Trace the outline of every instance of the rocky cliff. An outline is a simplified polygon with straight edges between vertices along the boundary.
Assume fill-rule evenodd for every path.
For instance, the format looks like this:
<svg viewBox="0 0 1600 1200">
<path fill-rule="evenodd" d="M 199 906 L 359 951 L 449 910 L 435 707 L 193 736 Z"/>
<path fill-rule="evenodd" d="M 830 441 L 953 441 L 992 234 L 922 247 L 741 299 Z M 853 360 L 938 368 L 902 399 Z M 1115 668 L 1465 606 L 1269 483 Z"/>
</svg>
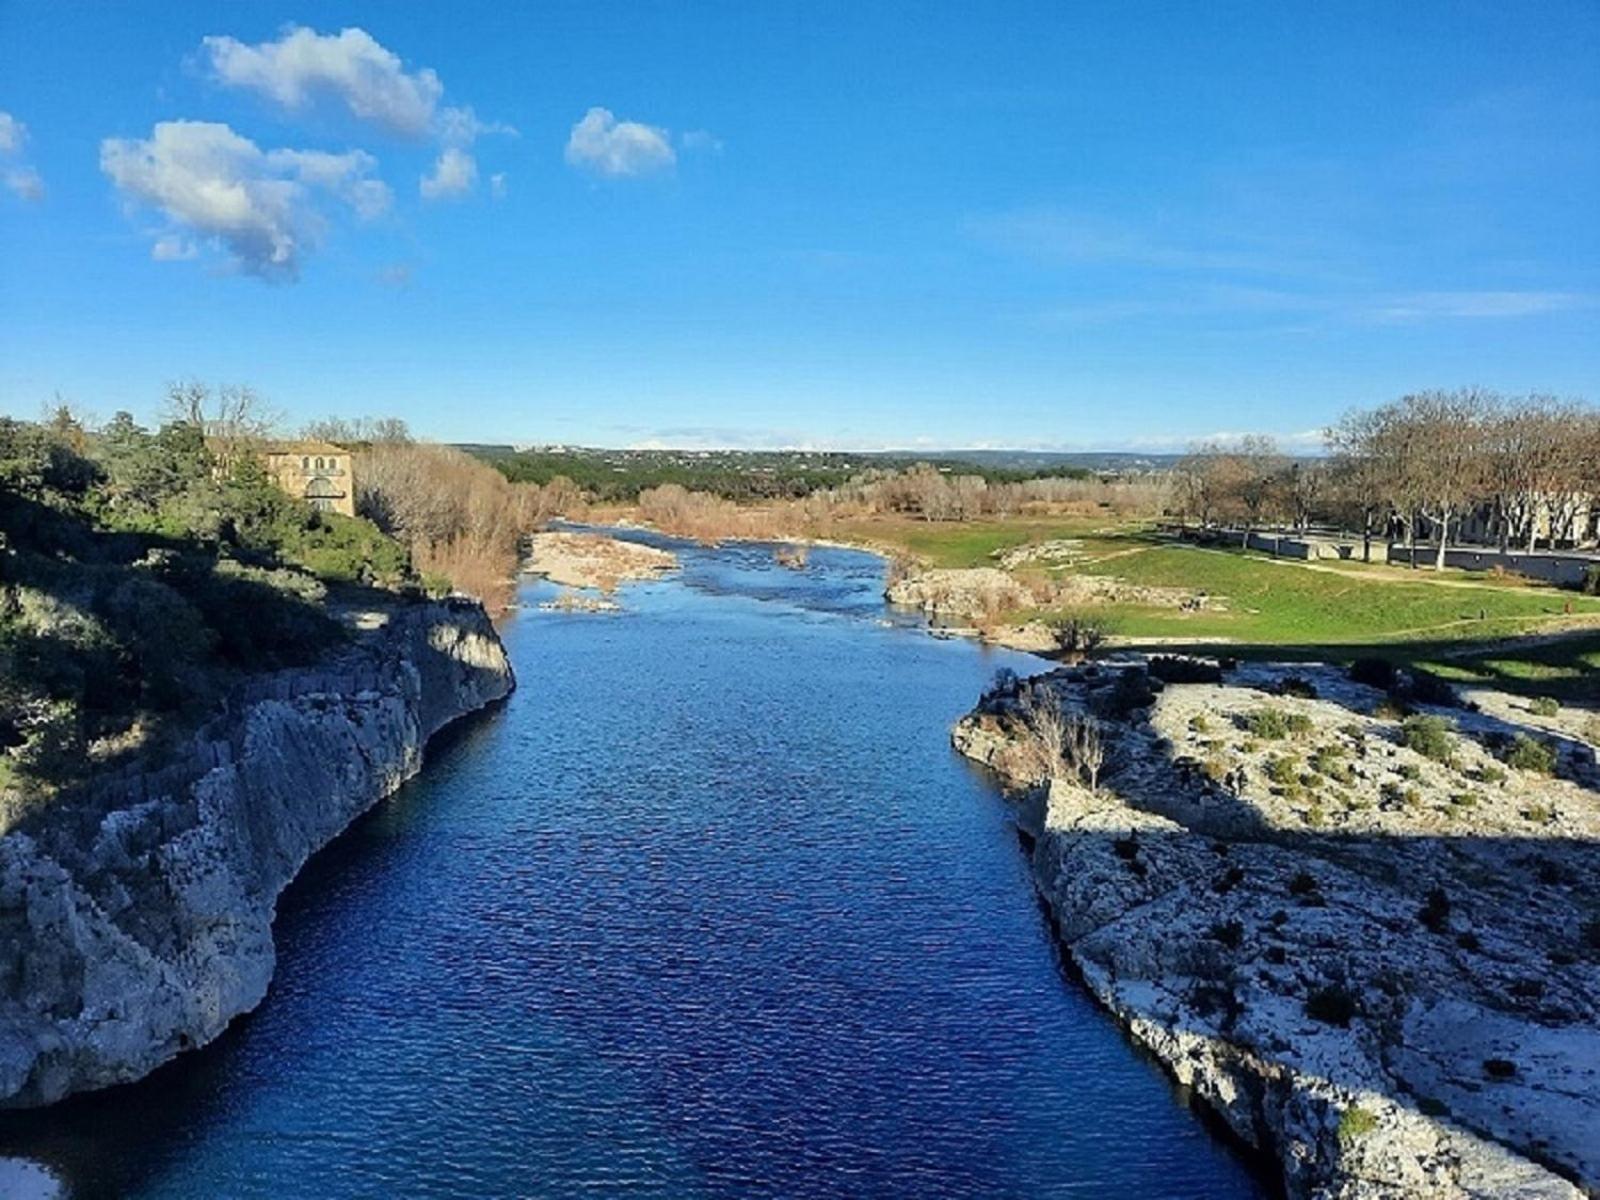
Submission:
<svg viewBox="0 0 1600 1200">
<path fill-rule="evenodd" d="M 1142 664 L 1065 669 L 1026 683 L 1005 682 L 955 729 L 956 746 L 1024 788 L 1022 819 L 1036 836 L 1034 871 L 1064 947 L 1096 996 L 1245 1142 L 1279 1158 L 1291 1197 L 1566 1197 L 1600 1194 L 1600 928 L 1590 887 L 1600 864 L 1600 803 L 1593 747 L 1519 701 L 1445 710 L 1355 684 L 1333 668 L 1248 666 L 1208 680 L 1202 670 L 1165 684 Z M 1046 784 L 1035 727 L 1052 712 L 1095 718 L 1109 749 L 1097 791 L 1060 769 Z"/>
<path fill-rule="evenodd" d="M 359 815 L 418 772 L 427 740 L 447 724 L 506 696 L 515 684 L 503 647 L 482 609 L 472 602 L 452 601 L 397 607 L 349 647 L 314 669 L 278 672 L 252 679 L 235 691 L 226 708 L 158 766 L 138 764 L 35 813 L 0 839 L 0 1105 L 44 1105 L 71 1093 L 137 1079 L 184 1050 L 204 1044 L 262 1000 L 274 969 L 272 925 L 277 897 L 308 859 Z"/>
</svg>

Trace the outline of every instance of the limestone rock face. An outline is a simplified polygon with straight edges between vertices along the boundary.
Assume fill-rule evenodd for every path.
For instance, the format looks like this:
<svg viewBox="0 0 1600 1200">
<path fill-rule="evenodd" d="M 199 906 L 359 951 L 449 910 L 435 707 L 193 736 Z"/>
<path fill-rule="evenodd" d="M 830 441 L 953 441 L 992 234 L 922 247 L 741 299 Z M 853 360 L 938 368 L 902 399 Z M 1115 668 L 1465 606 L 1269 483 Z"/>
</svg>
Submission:
<svg viewBox="0 0 1600 1200">
<path fill-rule="evenodd" d="M 1600 944 L 1588 889 L 1600 866 L 1600 796 L 1593 790 L 1594 752 L 1572 739 L 1561 743 L 1556 777 L 1507 769 L 1490 753 L 1517 733 L 1490 703 L 1452 713 L 1455 743 L 1448 762 L 1414 752 L 1376 693 L 1327 668 L 1243 666 L 1224 681 L 1118 686 L 1118 676 L 1137 665 L 1060 670 L 989 697 L 954 730 L 956 747 L 1025 788 L 1031 688 L 1055 689 L 1063 711 L 1097 713 L 1111 750 L 1096 794 L 1060 773 L 1047 789 L 1032 786 L 1021 819 L 1035 830 L 1034 872 L 1063 944 L 1096 997 L 1247 1143 L 1278 1156 L 1291 1197 L 1568 1197 L 1600 1194 Z M 1272 738 L 1263 709 L 1301 717 Z"/>
<path fill-rule="evenodd" d="M 274 968 L 272 925 L 277 897 L 312 854 L 419 770 L 426 741 L 446 724 L 508 695 L 515 683 L 502 644 L 480 606 L 457 600 L 399 608 L 380 628 L 316 668 L 261 675 L 238 688 L 227 709 L 159 767 L 128 768 L 52 805 L 0 838 L 0 1105 L 44 1105 L 74 1092 L 137 1079 L 182 1051 L 206 1043 L 263 999 Z"/>
</svg>

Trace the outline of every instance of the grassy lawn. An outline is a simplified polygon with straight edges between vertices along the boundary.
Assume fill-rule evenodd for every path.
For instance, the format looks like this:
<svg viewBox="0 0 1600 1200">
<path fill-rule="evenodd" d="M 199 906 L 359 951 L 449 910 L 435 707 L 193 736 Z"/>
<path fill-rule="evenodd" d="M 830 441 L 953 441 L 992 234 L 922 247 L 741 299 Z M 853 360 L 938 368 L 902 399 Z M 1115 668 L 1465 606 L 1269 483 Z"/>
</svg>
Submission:
<svg viewBox="0 0 1600 1200">
<path fill-rule="evenodd" d="M 1582 702 L 1589 708 L 1600 708 L 1600 630 L 1560 641 L 1519 647 L 1502 647 L 1454 655 L 1447 659 L 1422 660 L 1421 664 L 1447 678 L 1467 683 L 1482 684 L 1525 695 L 1548 695 L 1564 702 Z"/>
<path fill-rule="evenodd" d="M 930 522 L 900 518 L 876 518 L 848 523 L 838 531 L 842 536 L 900 550 L 935 568 L 966 568 L 995 565 L 996 554 L 1016 546 L 1062 538 L 1086 539 L 1085 553 L 1097 553 L 1118 548 L 1121 541 L 1135 545 L 1135 527 L 1109 537 L 1101 536 L 1116 523 L 1107 516 L 1086 517 L 1020 518 L 1011 520 L 971 522 Z"/>
<path fill-rule="evenodd" d="M 1371 654 L 1426 666 L 1458 680 L 1492 683 L 1513 691 L 1600 703 L 1600 632 L 1517 649 L 1476 648 L 1547 629 L 1570 605 L 1573 616 L 1600 616 L 1600 599 L 1503 576 L 1345 562 L 1308 564 L 1233 548 L 1203 548 L 1169 542 L 1136 523 L 1117 528 L 1112 517 L 1098 516 L 943 524 L 882 518 L 855 523 L 845 535 L 906 552 L 932 567 L 994 566 L 998 552 L 1025 544 L 1066 537 L 1079 541 L 1082 559 L 1064 566 L 1038 565 L 1018 573 L 1109 575 L 1137 585 L 1205 591 L 1219 606 L 1187 614 L 1169 606 L 1122 604 L 1088 608 L 1113 634 L 1244 656 L 1344 660 Z M 1052 611 L 1024 611 L 1004 615 L 1011 622 L 1064 615 Z"/>
<path fill-rule="evenodd" d="M 1254 554 L 1166 545 L 1081 567 L 1085 573 L 1113 575 L 1137 584 L 1196 589 L 1220 598 L 1227 611 L 1184 614 L 1168 609 L 1117 610 L 1117 632 L 1146 636 L 1218 637 L 1243 642 L 1283 645 L 1322 645 L 1437 638 L 1452 640 L 1507 636 L 1561 613 L 1569 601 L 1575 613 L 1600 613 L 1600 601 L 1551 588 L 1513 587 L 1472 589 L 1443 586 L 1426 578 L 1397 582 L 1390 576 L 1367 579 L 1356 573 L 1320 571 Z"/>
</svg>

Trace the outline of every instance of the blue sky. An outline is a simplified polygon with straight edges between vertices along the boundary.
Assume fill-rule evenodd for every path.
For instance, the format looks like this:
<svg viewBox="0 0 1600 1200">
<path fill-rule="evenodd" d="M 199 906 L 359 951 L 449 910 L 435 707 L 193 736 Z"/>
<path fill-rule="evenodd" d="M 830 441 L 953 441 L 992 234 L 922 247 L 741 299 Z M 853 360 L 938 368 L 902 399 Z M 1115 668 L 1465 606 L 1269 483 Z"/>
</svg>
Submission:
<svg viewBox="0 0 1600 1200">
<path fill-rule="evenodd" d="M 31 417 L 57 392 L 102 417 L 121 407 L 152 418 L 169 379 L 251 383 L 296 423 L 320 414 L 394 414 L 440 439 L 694 445 L 1179 447 L 1188 438 L 1241 430 L 1305 436 L 1344 410 L 1424 387 L 1468 384 L 1600 399 L 1600 8 L 1596 3 L 936 3 L 208 4 L 0 0 L 0 203 L 0 411 Z"/>
</svg>

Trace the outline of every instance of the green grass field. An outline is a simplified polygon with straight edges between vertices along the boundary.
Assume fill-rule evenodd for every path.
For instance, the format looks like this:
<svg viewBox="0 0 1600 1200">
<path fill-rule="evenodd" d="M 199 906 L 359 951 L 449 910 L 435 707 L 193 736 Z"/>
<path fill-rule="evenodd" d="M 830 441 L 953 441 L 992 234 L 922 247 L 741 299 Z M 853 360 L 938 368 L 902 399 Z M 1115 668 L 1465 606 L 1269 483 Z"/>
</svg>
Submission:
<svg viewBox="0 0 1600 1200">
<path fill-rule="evenodd" d="M 1347 659 L 1368 653 L 1435 667 L 1457 679 L 1491 682 L 1512 690 L 1600 702 L 1600 630 L 1550 643 L 1530 642 L 1526 649 L 1496 649 L 1474 654 L 1475 647 L 1554 628 L 1567 616 L 1600 618 L 1600 599 L 1506 577 L 1347 563 L 1307 564 L 1236 549 L 1206 548 L 1169 542 L 1136 524 L 1113 529 L 1106 518 L 1064 518 L 962 523 L 873 521 L 851 534 L 906 551 L 932 567 L 995 566 L 997 553 L 1015 546 L 1057 538 L 1078 539 L 1082 560 L 1047 570 L 1052 576 L 1076 572 L 1112 576 L 1137 585 L 1205 591 L 1215 605 L 1189 614 L 1164 605 L 1097 605 L 1090 610 L 1112 634 L 1247 655 Z M 1007 621 L 1064 615 L 1046 610 L 1004 614 Z"/>
<path fill-rule="evenodd" d="M 1112 575 L 1137 584 L 1203 590 L 1226 606 L 1226 610 L 1185 614 L 1168 609 L 1140 609 L 1117 613 L 1112 622 L 1118 633 L 1140 636 L 1216 637 L 1232 641 L 1273 645 L 1355 644 L 1378 641 L 1453 640 L 1504 637 L 1561 614 L 1569 601 L 1574 611 L 1600 614 L 1600 601 L 1551 588 L 1525 587 L 1464 588 L 1426 579 L 1398 582 L 1387 572 L 1383 578 L 1365 578 L 1357 572 L 1316 570 L 1294 562 L 1235 551 L 1219 551 L 1184 545 L 1166 545 L 1080 567 L 1085 572 Z"/>
<path fill-rule="evenodd" d="M 1600 630 L 1552 643 L 1534 643 L 1521 647 L 1501 647 L 1420 663 L 1444 677 L 1461 682 L 1482 684 L 1525 695 L 1548 695 L 1564 702 L 1580 702 L 1591 708 L 1600 707 Z"/>
<path fill-rule="evenodd" d="M 1062 538 L 1082 539 L 1087 553 L 1105 552 L 1136 544 L 1137 527 L 1105 535 L 1111 524 L 1105 517 L 1082 518 L 1066 517 L 1045 519 L 1023 518 L 1001 521 L 949 522 L 936 523 L 903 519 L 878 518 L 850 523 L 840 531 L 844 536 L 910 554 L 932 568 L 968 568 L 995 565 L 996 555 L 1012 547 Z"/>
</svg>

